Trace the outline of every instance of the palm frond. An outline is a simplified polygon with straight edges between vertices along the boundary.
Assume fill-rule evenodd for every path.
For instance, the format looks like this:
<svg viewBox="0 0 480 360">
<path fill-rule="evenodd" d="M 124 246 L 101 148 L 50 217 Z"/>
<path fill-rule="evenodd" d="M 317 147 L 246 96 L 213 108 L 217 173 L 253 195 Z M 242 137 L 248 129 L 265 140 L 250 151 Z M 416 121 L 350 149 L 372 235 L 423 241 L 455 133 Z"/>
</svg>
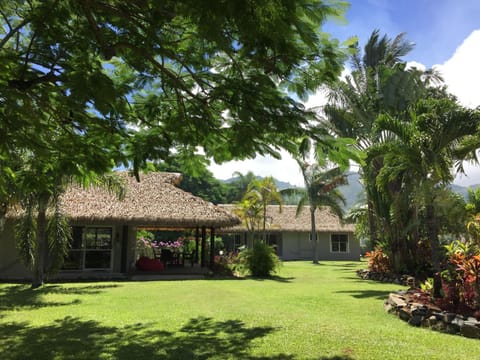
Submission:
<svg viewBox="0 0 480 360">
<path fill-rule="evenodd" d="M 59 198 L 59 194 L 54 195 L 54 211 L 53 216 L 51 216 L 47 224 L 47 235 L 49 254 L 49 261 L 47 265 L 47 270 L 50 274 L 59 270 L 63 264 L 65 258 L 68 254 L 72 238 L 72 232 L 70 224 L 67 217 L 61 212 Z"/>
<path fill-rule="evenodd" d="M 34 212 L 34 202 L 31 197 L 30 200 L 24 202 L 24 208 L 25 212 L 15 227 L 15 234 L 16 244 L 21 260 L 28 268 L 32 269 L 35 265 L 35 257 L 37 244 L 36 243 L 36 222 Z"/>
</svg>

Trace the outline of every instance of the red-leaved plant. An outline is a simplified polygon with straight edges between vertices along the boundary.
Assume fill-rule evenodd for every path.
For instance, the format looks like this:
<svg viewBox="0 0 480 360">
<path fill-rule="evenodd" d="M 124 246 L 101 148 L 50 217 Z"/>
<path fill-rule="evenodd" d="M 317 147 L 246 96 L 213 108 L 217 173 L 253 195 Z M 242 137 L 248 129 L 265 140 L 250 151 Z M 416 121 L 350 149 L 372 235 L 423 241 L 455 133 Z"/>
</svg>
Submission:
<svg viewBox="0 0 480 360">
<path fill-rule="evenodd" d="M 390 260 L 387 255 L 383 251 L 383 250 L 377 247 L 371 252 L 366 252 L 365 257 L 369 258 L 368 266 L 370 271 L 384 273 L 390 272 L 392 268 Z"/>
</svg>

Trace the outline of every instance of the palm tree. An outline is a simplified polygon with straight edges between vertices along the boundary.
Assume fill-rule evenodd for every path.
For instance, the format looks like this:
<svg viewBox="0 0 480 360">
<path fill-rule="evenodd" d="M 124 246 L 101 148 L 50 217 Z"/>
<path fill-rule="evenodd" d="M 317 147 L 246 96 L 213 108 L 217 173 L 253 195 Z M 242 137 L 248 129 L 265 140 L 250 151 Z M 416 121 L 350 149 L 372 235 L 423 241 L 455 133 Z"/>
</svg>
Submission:
<svg viewBox="0 0 480 360">
<path fill-rule="evenodd" d="M 424 95 L 426 91 L 426 84 L 439 80 L 439 76 L 430 70 L 424 72 L 414 69 L 406 69 L 406 65 L 401 59 L 413 49 L 413 44 L 407 41 L 403 33 L 391 39 L 385 35 L 381 36 L 377 29 L 371 35 L 364 48 L 363 54 L 358 47 L 356 54 L 351 57 L 352 69 L 351 75 L 331 86 L 329 90 L 329 104 L 324 109 L 331 131 L 341 137 L 349 137 L 357 140 L 357 147 L 368 155 L 364 164 L 360 167 L 366 191 L 371 243 L 375 245 L 384 234 L 391 236 L 388 232 L 379 232 L 380 228 L 388 230 L 390 221 L 389 203 L 377 190 L 375 180 L 383 164 L 382 158 L 369 156 L 368 152 L 372 145 L 389 139 L 382 139 L 381 134 L 375 131 L 375 121 L 380 114 L 387 113 L 393 116 L 406 110 L 409 105 Z"/>
<path fill-rule="evenodd" d="M 281 213 L 282 209 L 283 200 L 280 193 L 277 188 L 274 180 L 272 176 L 261 179 L 255 179 L 250 183 L 244 196 L 242 201 L 248 201 L 254 204 L 258 204 L 258 206 L 261 210 L 262 228 L 262 241 L 266 242 L 267 215 L 267 211 L 268 205 L 276 203 L 280 205 L 279 210 Z"/>
<path fill-rule="evenodd" d="M 304 138 L 299 143 L 297 153 L 293 155 L 301 170 L 305 185 L 305 189 L 288 189 L 282 190 L 281 194 L 291 195 L 293 194 L 301 196 L 297 207 L 297 215 L 302 211 L 306 204 L 310 204 L 311 232 L 311 236 L 313 255 L 313 263 L 318 265 L 317 240 L 315 213 L 316 209 L 323 207 L 328 207 L 335 214 L 341 218 L 343 217 L 343 210 L 342 205 L 345 205 L 345 200 L 343 196 L 337 188 L 348 183 L 344 166 L 339 166 L 328 168 L 328 161 L 324 154 L 329 151 L 325 148 L 326 143 L 314 143 L 310 138 Z M 347 153 L 353 156 L 360 161 L 360 158 L 355 154 L 347 149 Z M 315 159 L 313 162 L 309 162 L 311 157 Z M 339 147 L 343 147 L 340 142 Z"/>
<path fill-rule="evenodd" d="M 301 198 L 297 207 L 297 217 L 306 205 L 309 204 L 311 224 L 311 236 L 313 255 L 313 263 L 318 265 L 318 254 L 317 250 L 318 244 L 317 238 L 315 214 L 316 210 L 322 207 L 327 207 L 342 220 L 344 212 L 342 205 L 345 206 L 345 199 L 338 189 L 338 186 L 344 185 L 348 183 L 347 178 L 343 170 L 339 167 L 328 169 L 321 167 L 317 164 L 309 164 L 306 162 L 299 162 L 305 185 L 305 190 Z"/>
<path fill-rule="evenodd" d="M 232 201 L 241 201 L 242 198 L 247 191 L 248 187 L 250 183 L 257 179 L 256 175 L 252 171 L 248 171 L 245 175 L 240 172 L 236 171 L 231 175 L 236 179 L 231 183 L 232 193 Z"/>
<path fill-rule="evenodd" d="M 425 213 L 425 227 L 432 249 L 433 268 L 437 274 L 440 270 L 440 252 L 439 233 L 435 207 L 435 199 L 438 188 L 447 185 L 453 181 L 452 169 L 456 161 L 462 161 L 479 147 L 479 140 L 472 141 L 472 134 L 477 133 L 477 125 L 480 118 L 480 112 L 463 108 L 451 98 L 445 95 L 439 98 L 432 97 L 419 101 L 406 112 L 403 118 L 390 116 L 386 114 L 380 117 L 377 122 L 378 129 L 385 134 L 390 135 L 391 142 L 377 148 L 376 153 L 382 153 L 384 167 L 380 170 L 376 185 L 386 194 L 392 195 L 391 179 L 396 179 L 403 187 L 416 196 Z M 437 282 L 437 296 L 439 291 Z"/>
</svg>

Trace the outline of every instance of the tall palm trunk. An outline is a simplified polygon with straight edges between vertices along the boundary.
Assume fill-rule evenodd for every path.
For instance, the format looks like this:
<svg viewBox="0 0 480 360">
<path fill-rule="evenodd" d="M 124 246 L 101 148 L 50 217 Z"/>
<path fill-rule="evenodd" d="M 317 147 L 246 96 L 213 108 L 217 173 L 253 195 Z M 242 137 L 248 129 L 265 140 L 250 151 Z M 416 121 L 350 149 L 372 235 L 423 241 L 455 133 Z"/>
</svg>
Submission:
<svg viewBox="0 0 480 360">
<path fill-rule="evenodd" d="M 32 288 L 37 288 L 43 285 L 45 278 L 45 267 L 47 262 L 46 258 L 48 254 L 47 233 L 47 220 L 46 213 L 48 205 L 48 196 L 40 196 L 38 205 L 37 226 L 37 230 L 36 241 L 37 245 L 36 250 L 36 260 L 34 266 Z"/>
<path fill-rule="evenodd" d="M 429 201 L 426 206 L 426 217 L 427 231 L 431 244 L 433 267 L 434 273 L 433 296 L 436 298 L 441 297 L 441 289 L 442 287 L 440 273 L 440 246 L 438 234 L 438 230 L 435 215 L 435 209 L 433 203 L 433 199 L 428 199 L 432 201 Z"/>
<path fill-rule="evenodd" d="M 317 248 L 318 246 L 316 229 L 315 216 L 315 207 L 311 205 L 310 207 L 311 223 L 311 236 L 313 252 L 313 261 L 314 265 L 319 263 L 318 257 L 318 253 Z"/>
<path fill-rule="evenodd" d="M 378 242 L 377 235 L 377 226 L 375 213 L 373 201 L 368 199 L 367 203 L 368 219 L 369 227 L 370 241 L 370 245 L 372 249 L 376 249 L 375 248 Z"/>
</svg>

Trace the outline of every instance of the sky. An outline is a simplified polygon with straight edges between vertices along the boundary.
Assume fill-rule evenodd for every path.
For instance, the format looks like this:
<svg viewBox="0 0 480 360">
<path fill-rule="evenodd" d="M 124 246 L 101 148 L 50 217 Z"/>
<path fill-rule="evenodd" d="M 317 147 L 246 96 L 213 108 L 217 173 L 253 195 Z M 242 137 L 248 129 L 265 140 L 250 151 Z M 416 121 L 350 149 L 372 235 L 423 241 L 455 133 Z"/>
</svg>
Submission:
<svg viewBox="0 0 480 360">
<path fill-rule="evenodd" d="M 419 67 L 434 68 L 440 71 L 451 93 L 455 94 L 464 106 L 473 107 L 480 106 L 480 0 L 350 0 L 351 5 L 346 14 L 346 24 L 329 22 L 321 28 L 340 40 L 345 40 L 352 36 L 357 36 L 361 47 L 365 44 L 372 31 L 376 29 L 392 38 L 402 32 L 406 33 L 406 38 L 415 44 L 415 49 L 403 59 Z M 252 160 L 234 161 L 219 165 L 212 163 L 210 170 L 217 179 L 229 179 L 235 171 L 245 174 L 249 171 L 261 176 L 273 176 L 279 180 L 288 182 L 297 186 L 303 186 L 303 181 L 297 163 L 286 153 L 282 151 L 282 161 L 267 157 L 258 157 Z M 466 164 L 467 176 L 457 176 L 455 183 L 466 186 L 480 183 L 480 166 Z M 325 97 L 319 93 L 311 95 L 305 106 L 311 107 L 324 105 Z"/>
</svg>

